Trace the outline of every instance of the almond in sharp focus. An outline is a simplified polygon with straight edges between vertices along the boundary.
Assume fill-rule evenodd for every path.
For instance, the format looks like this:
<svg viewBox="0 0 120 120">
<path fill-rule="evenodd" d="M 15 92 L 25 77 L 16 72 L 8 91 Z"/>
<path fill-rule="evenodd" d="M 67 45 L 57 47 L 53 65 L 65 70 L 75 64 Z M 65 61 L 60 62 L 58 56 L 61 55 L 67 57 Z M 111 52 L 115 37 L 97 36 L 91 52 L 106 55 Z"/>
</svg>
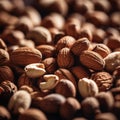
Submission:
<svg viewBox="0 0 120 120">
<path fill-rule="evenodd" d="M 62 48 L 59 52 L 57 56 L 57 60 L 58 66 L 64 68 L 68 68 L 72 66 L 73 66 L 74 62 L 74 57 L 72 53 L 69 48 L 65 47 L 66 48 Z"/>
<path fill-rule="evenodd" d="M 17 65 L 24 66 L 28 65 L 28 64 L 40 62 L 42 59 L 42 55 L 40 51 L 34 48 L 26 47 L 23 47 L 19 48 L 15 50 L 12 52 L 10 58 L 11 56 L 11 59 L 12 63 Z"/>
<path fill-rule="evenodd" d="M 71 51 L 76 55 L 80 55 L 81 52 L 88 49 L 90 45 L 90 41 L 86 38 L 85 37 L 81 38 L 77 40 L 76 41 L 73 45 L 72 44 Z"/>
<path fill-rule="evenodd" d="M 105 65 L 105 62 L 101 56 L 97 53 L 93 51 L 87 50 L 83 52 L 82 53 L 80 56 L 80 62 L 85 66 L 91 69 L 96 71 L 103 70 Z"/>
<path fill-rule="evenodd" d="M 74 37 L 70 36 L 65 36 L 60 39 L 58 41 L 56 45 L 56 48 L 58 51 L 65 47 L 66 47 L 70 48 L 74 43 L 76 41 Z"/>
<path fill-rule="evenodd" d="M 98 53 L 99 54 L 104 58 L 109 54 L 111 53 L 111 50 L 108 48 L 110 47 L 108 47 L 104 44 L 100 43 L 102 44 L 96 44 L 95 49 L 94 47 L 93 51 Z"/>
</svg>

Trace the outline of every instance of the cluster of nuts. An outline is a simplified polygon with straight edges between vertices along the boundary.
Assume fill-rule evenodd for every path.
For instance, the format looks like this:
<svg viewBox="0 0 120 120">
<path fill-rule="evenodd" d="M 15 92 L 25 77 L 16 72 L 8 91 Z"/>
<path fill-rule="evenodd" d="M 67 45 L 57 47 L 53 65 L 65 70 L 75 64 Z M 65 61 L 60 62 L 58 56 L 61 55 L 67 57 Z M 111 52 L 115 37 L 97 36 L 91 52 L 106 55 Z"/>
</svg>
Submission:
<svg viewBox="0 0 120 120">
<path fill-rule="evenodd" d="M 3 120 L 120 120 L 120 44 L 120 0 L 44 0 L 0 0 L 0 119 Z"/>
</svg>

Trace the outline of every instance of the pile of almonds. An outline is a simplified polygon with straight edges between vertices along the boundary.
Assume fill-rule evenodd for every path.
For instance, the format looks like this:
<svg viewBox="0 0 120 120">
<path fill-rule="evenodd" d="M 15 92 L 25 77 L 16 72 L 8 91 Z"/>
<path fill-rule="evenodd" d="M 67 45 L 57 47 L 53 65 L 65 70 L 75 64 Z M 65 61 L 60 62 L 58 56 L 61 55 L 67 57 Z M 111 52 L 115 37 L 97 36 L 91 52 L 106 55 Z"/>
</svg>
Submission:
<svg viewBox="0 0 120 120">
<path fill-rule="evenodd" d="M 120 120 L 120 46 L 120 0 L 0 0 L 0 119 L 3 120 Z"/>
</svg>

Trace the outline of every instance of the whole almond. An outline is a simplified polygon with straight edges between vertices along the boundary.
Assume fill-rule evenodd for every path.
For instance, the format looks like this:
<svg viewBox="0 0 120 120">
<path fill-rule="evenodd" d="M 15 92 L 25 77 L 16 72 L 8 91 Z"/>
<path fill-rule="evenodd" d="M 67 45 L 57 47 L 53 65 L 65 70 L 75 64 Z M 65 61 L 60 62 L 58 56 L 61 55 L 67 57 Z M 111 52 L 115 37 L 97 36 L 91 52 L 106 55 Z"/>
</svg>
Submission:
<svg viewBox="0 0 120 120">
<path fill-rule="evenodd" d="M 6 66 L 0 66 L 0 83 L 4 81 L 4 80 L 8 80 L 13 82 L 14 80 L 14 76 L 13 72 L 10 67 Z"/>
<path fill-rule="evenodd" d="M 21 47 L 13 51 L 12 52 L 10 58 L 11 58 L 11 62 L 16 65 L 25 66 L 32 63 L 36 63 L 41 61 L 42 59 L 42 55 L 40 51 L 34 48 L 26 47 Z"/>
<path fill-rule="evenodd" d="M 86 16 L 88 21 L 92 22 L 94 25 L 98 26 L 102 25 L 100 26 L 107 25 L 108 24 L 109 18 L 107 14 L 105 12 L 101 11 L 91 11 L 93 12 L 88 12 Z"/>
<path fill-rule="evenodd" d="M 62 95 L 67 98 L 68 97 L 76 97 L 76 89 L 73 83 L 69 80 L 65 79 L 61 79 L 55 88 L 55 92 Z"/>
<path fill-rule="evenodd" d="M 76 42 L 72 45 L 71 50 L 75 55 L 80 55 L 81 52 L 88 49 L 90 45 L 90 42 L 87 38 L 83 37 L 85 38 L 81 38 L 75 41 Z"/>
<path fill-rule="evenodd" d="M 39 45 L 35 48 L 37 49 L 42 53 L 43 59 L 46 58 L 50 57 L 54 57 L 56 54 L 56 48 L 54 46 L 50 45 Z"/>
<path fill-rule="evenodd" d="M 58 69 L 53 73 L 59 77 L 59 79 L 66 79 L 72 82 L 75 86 L 77 89 L 77 85 L 76 80 L 72 73 L 67 69 L 61 68 Z"/>
<path fill-rule="evenodd" d="M 45 59 L 41 62 L 45 65 L 45 69 L 47 73 L 54 73 L 57 69 L 58 68 L 57 61 L 56 59 L 52 57 L 49 57 Z"/>
<path fill-rule="evenodd" d="M 52 13 L 50 14 L 43 19 L 41 24 L 43 24 L 41 25 L 47 28 L 51 28 L 54 27 L 61 30 L 62 28 L 63 30 L 64 23 L 64 19 L 62 15 L 58 13 Z"/>
<path fill-rule="evenodd" d="M 107 37 L 104 41 L 104 44 L 107 46 L 113 51 L 118 48 L 120 47 L 120 36 L 109 36 L 111 37 Z"/>
<path fill-rule="evenodd" d="M 75 115 L 77 112 L 78 111 L 81 109 L 81 106 L 78 100 L 72 97 L 68 97 L 70 98 L 67 98 L 65 102 L 63 102 L 65 103 L 61 105 L 60 110 L 60 115 L 63 117 L 61 118 L 68 119 L 72 119 Z"/>
<path fill-rule="evenodd" d="M 69 68 L 74 65 L 74 57 L 72 53 L 69 48 L 65 47 L 66 48 L 62 48 L 59 52 L 57 56 L 57 62 L 59 67 L 65 68 Z"/>
<path fill-rule="evenodd" d="M 109 54 L 111 53 L 111 51 L 108 46 L 105 46 L 107 45 L 100 43 L 102 44 L 96 44 L 93 50 L 94 51 L 98 53 L 99 54 L 104 58 Z"/>
<path fill-rule="evenodd" d="M 97 53 L 93 51 L 87 50 L 83 52 L 82 53 L 80 56 L 80 62 L 87 67 L 91 69 L 96 71 L 103 70 L 105 65 L 105 62 L 101 56 Z"/>
<path fill-rule="evenodd" d="M 60 39 L 58 41 L 56 45 L 56 48 L 58 51 L 65 47 L 66 47 L 70 48 L 74 43 L 76 41 L 74 37 L 70 36 L 65 36 Z"/>
<path fill-rule="evenodd" d="M 38 106 L 41 107 L 39 108 L 45 112 L 50 113 L 58 113 L 61 105 L 66 101 L 64 100 L 66 100 L 64 96 L 61 95 L 56 93 L 51 93 L 53 94 L 50 94 L 44 97 L 43 98 L 40 102 Z"/>
<path fill-rule="evenodd" d="M 51 35 L 48 29 L 44 27 L 42 27 L 38 26 L 40 27 L 35 27 L 31 30 L 28 32 L 26 37 L 28 38 L 26 39 L 30 39 L 34 41 L 36 45 L 42 44 L 46 44 L 51 43 L 52 39 Z"/>
</svg>

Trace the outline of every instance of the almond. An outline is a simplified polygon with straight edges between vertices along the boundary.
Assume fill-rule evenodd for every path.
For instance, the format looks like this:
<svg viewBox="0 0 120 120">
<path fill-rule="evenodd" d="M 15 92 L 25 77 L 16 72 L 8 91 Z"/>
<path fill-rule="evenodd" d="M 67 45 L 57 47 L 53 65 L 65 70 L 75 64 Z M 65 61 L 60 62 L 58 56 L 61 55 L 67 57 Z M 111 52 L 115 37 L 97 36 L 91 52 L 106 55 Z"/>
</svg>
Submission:
<svg viewBox="0 0 120 120">
<path fill-rule="evenodd" d="M 96 71 L 103 70 L 105 65 L 105 62 L 101 56 L 97 53 L 93 51 L 87 50 L 83 52 L 82 53 L 80 56 L 80 62 L 85 66 L 91 69 Z"/>
<path fill-rule="evenodd" d="M 69 67 L 73 66 L 74 62 L 74 58 L 72 53 L 69 48 L 65 47 L 66 48 L 62 48 L 59 52 L 57 56 L 57 62 L 59 67 L 66 68 L 71 68 Z"/>
<path fill-rule="evenodd" d="M 40 62 L 42 59 L 42 55 L 40 51 L 34 48 L 26 47 L 21 47 L 17 49 L 12 52 L 10 58 L 11 56 L 11 59 L 12 63 L 17 65 L 24 66 L 28 65 L 28 64 Z"/>
</svg>

